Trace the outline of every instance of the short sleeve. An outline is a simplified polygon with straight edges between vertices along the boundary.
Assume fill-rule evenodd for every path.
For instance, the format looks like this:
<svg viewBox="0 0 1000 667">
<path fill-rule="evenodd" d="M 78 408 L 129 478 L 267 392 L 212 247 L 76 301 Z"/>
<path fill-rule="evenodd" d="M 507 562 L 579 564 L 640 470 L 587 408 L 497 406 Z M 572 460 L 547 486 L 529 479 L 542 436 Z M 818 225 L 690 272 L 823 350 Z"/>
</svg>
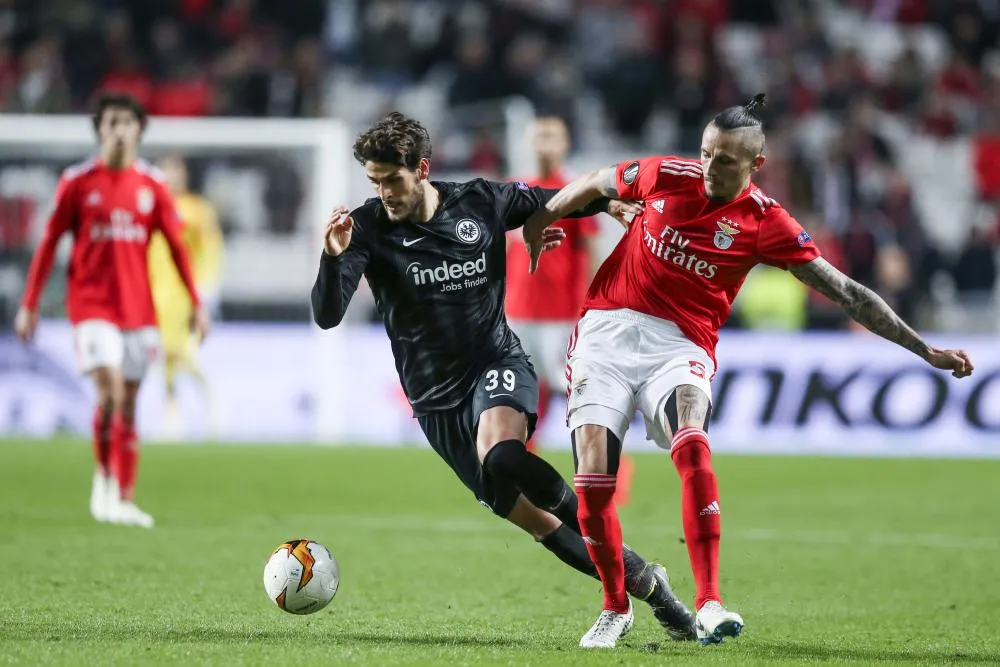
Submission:
<svg viewBox="0 0 1000 667">
<path fill-rule="evenodd" d="M 626 199 L 643 199 L 653 192 L 657 182 L 659 158 L 647 158 L 638 160 L 623 161 L 616 166 L 616 183 L 619 196 Z"/>
<path fill-rule="evenodd" d="M 506 183 L 486 181 L 487 185 L 492 192 L 496 202 L 496 209 L 501 223 L 505 231 L 521 227 L 530 216 L 545 205 L 545 200 L 541 195 L 540 188 L 528 186 L 524 181 L 506 182 Z"/>
<path fill-rule="evenodd" d="M 809 235 L 795 219 L 779 206 L 769 207 L 767 214 L 760 224 L 757 241 L 758 259 L 762 263 L 784 269 L 793 266 L 807 263 L 819 257 L 821 253 Z"/>
<path fill-rule="evenodd" d="M 687 186 L 693 181 L 700 181 L 702 177 L 701 165 L 698 161 L 674 156 L 658 156 L 622 162 L 616 166 L 616 182 L 619 197 L 627 199 L 644 199 L 656 192 L 667 192 Z"/>
</svg>

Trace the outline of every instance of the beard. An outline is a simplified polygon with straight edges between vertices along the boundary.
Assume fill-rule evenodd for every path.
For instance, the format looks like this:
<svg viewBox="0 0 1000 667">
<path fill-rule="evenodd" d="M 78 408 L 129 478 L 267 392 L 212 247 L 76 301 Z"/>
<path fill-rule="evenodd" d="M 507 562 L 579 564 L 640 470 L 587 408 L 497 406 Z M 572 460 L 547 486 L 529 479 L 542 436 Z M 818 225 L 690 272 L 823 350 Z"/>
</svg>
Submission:
<svg viewBox="0 0 1000 667">
<path fill-rule="evenodd" d="M 409 202 L 397 207 L 397 213 L 393 216 L 386 207 L 386 211 L 392 221 L 397 222 L 414 222 L 419 223 L 424 221 L 417 219 L 423 207 L 425 197 L 423 187 L 418 187 L 416 192 L 409 198 Z M 384 201 L 383 206 L 385 207 Z"/>
</svg>

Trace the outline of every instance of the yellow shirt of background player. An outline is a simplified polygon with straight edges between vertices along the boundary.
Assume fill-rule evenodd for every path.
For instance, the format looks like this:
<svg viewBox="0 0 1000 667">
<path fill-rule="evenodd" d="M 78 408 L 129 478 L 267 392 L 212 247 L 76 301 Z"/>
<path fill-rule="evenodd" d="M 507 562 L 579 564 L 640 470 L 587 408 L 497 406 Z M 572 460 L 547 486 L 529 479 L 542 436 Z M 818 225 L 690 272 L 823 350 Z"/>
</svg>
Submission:
<svg viewBox="0 0 1000 667">
<path fill-rule="evenodd" d="M 191 341 L 189 322 L 192 311 L 191 301 L 176 270 L 167 243 L 158 232 L 151 240 L 149 248 L 149 263 L 150 281 L 164 350 L 168 355 L 175 354 L 182 356 L 188 351 Z M 189 254 L 196 283 L 204 301 L 217 290 L 221 275 L 223 248 L 222 236 L 214 206 L 205 198 L 192 192 L 175 196 L 176 207 L 182 224 L 182 237 Z"/>
</svg>

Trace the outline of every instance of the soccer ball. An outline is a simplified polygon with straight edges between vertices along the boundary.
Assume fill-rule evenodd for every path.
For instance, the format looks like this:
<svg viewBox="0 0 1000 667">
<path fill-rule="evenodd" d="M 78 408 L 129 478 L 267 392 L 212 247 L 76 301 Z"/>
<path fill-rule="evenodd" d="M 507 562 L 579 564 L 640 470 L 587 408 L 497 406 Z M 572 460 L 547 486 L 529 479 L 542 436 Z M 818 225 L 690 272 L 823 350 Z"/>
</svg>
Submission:
<svg viewBox="0 0 1000 667">
<path fill-rule="evenodd" d="M 279 608 L 290 613 L 301 615 L 314 613 L 326 607 L 336 594 L 339 584 L 339 570 L 337 562 L 327 548 L 316 542 L 304 539 L 296 539 L 284 543 L 276 548 L 266 562 L 263 575 L 264 588 L 268 596 Z"/>
</svg>

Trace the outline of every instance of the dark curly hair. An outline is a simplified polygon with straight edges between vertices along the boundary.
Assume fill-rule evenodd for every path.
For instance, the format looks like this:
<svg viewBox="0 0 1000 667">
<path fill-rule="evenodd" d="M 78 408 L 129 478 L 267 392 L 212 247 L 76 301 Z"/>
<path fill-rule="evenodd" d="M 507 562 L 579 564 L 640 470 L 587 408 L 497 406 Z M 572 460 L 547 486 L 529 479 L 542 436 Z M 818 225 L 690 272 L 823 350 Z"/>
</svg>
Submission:
<svg viewBox="0 0 1000 667">
<path fill-rule="evenodd" d="M 392 164 L 415 170 L 422 158 L 431 158 L 432 148 L 429 133 L 421 123 L 398 112 L 392 112 L 372 126 L 355 141 L 354 148 L 354 157 L 362 165 L 369 161 Z"/>
<path fill-rule="evenodd" d="M 144 131 L 148 120 L 145 108 L 133 97 L 125 93 L 107 92 L 100 95 L 95 103 L 92 119 L 94 130 L 97 131 L 106 111 L 110 109 L 127 109 L 134 115 Z"/>
</svg>

